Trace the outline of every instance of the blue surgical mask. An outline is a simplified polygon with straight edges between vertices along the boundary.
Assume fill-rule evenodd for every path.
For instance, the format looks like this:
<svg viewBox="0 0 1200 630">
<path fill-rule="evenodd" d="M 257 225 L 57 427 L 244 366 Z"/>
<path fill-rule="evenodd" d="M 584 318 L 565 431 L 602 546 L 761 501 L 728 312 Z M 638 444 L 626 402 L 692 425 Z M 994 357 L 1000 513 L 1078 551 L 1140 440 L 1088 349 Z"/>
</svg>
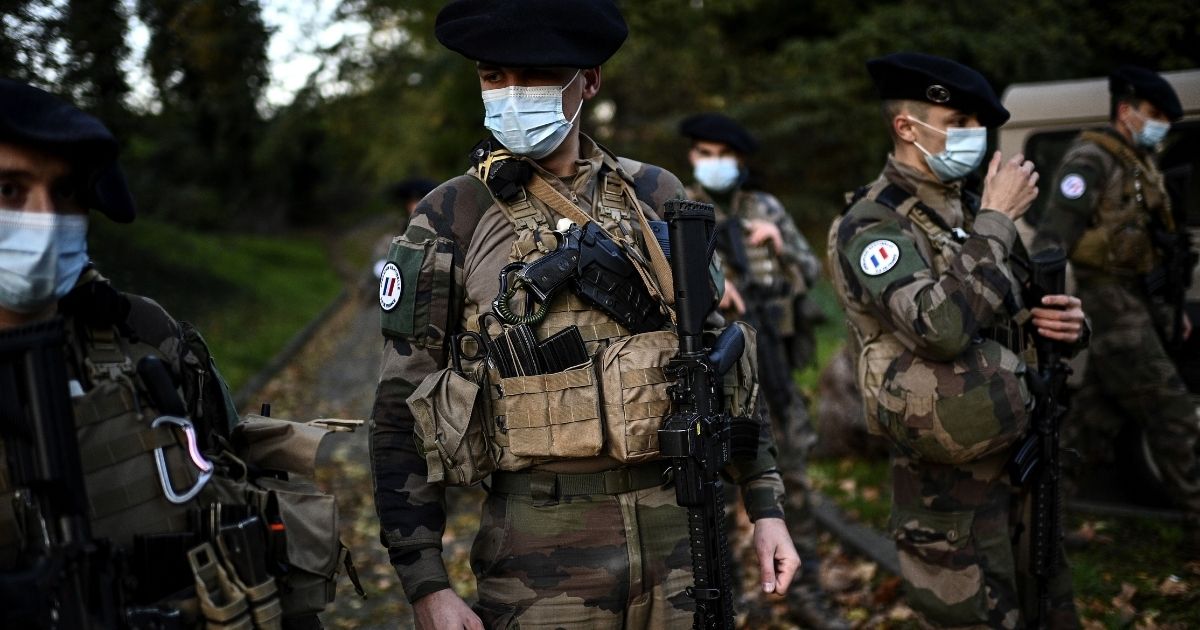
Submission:
<svg viewBox="0 0 1200 630">
<path fill-rule="evenodd" d="M 0 210 L 0 306 L 19 313 L 35 313 L 43 310 L 70 292 L 88 261 L 86 238 L 88 224 L 87 215 Z"/>
<path fill-rule="evenodd" d="M 1149 118 L 1136 110 L 1132 110 L 1144 121 L 1141 130 L 1134 131 L 1131 127 L 1130 129 L 1135 143 L 1142 148 L 1153 149 L 1164 140 L 1170 129 L 1170 124 Z"/>
<path fill-rule="evenodd" d="M 552 153 L 565 140 L 581 110 L 583 101 L 570 120 L 564 116 L 562 94 L 580 74 L 579 70 L 564 87 L 548 86 L 533 87 L 517 86 L 482 91 L 482 97 L 485 109 L 484 125 L 504 147 L 515 154 L 540 159 Z"/>
<path fill-rule="evenodd" d="M 696 160 L 693 173 L 696 180 L 706 189 L 720 193 L 726 192 L 736 184 L 740 175 L 740 170 L 736 157 L 716 157 Z"/>
<path fill-rule="evenodd" d="M 985 127 L 953 127 L 944 131 L 909 116 L 908 119 L 946 136 L 945 150 L 935 156 L 918 143 L 913 143 L 924 153 L 926 162 L 935 175 L 943 182 L 951 182 L 961 179 L 980 166 L 983 160 L 987 146 L 987 131 Z"/>
</svg>

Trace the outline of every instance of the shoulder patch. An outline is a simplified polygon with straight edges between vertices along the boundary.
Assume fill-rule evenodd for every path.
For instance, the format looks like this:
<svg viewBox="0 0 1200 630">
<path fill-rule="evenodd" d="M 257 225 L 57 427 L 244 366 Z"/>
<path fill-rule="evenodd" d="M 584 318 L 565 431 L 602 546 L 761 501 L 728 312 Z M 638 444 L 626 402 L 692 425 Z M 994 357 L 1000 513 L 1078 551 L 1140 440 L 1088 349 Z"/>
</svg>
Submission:
<svg viewBox="0 0 1200 630">
<path fill-rule="evenodd" d="M 402 276 L 396 264 L 388 261 L 384 266 L 380 275 L 379 294 L 379 302 L 382 309 L 386 312 L 392 311 L 399 303 L 403 288 L 403 281 Z"/>
<path fill-rule="evenodd" d="M 900 249 L 892 240 L 880 239 L 870 243 L 865 247 L 860 256 L 860 269 L 869 276 L 878 276 L 892 269 L 900 260 Z"/>
<path fill-rule="evenodd" d="M 1086 192 L 1087 184 L 1083 176 L 1077 173 L 1067 173 L 1060 181 L 1059 190 L 1063 197 L 1067 199 L 1074 200 L 1079 198 Z"/>
</svg>

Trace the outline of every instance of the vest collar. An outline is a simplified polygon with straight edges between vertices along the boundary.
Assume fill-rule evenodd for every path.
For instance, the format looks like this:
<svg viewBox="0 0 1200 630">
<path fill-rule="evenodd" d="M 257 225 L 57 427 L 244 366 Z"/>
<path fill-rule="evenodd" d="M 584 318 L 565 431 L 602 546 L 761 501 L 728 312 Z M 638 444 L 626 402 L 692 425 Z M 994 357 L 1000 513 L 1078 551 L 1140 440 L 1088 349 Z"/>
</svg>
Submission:
<svg viewBox="0 0 1200 630">
<path fill-rule="evenodd" d="M 934 210 L 945 223 L 952 228 L 964 226 L 964 215 L 962 205 L 962 182 L 957 181 L 947 184 L 939 180 L 897 160 L 894 155 L 889 154 L 882 176 L 892 183 L 917 197 L 922 203 Z"/>
</svg>

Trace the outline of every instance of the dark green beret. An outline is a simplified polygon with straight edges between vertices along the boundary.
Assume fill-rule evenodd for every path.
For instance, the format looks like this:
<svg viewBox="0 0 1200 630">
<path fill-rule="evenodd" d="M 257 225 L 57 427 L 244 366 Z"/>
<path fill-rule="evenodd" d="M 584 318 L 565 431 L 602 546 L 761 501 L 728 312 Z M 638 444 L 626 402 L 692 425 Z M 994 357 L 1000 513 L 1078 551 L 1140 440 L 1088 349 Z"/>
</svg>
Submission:
<svg viewBox="0 0 1200 630">
<path fill-rule="evenodd" d="M 124 176 L 117 162 L 118 145 L 112 134 L 100 121 L 50 93 L 15 80 L 0 77 L 0 141 L 29 145 L 47 151 L 84 168 L 90 178 L 84 204 L 103 212 L 115 221 L 125 223 L 132 221 L 135 215 L 135 207 Z"/>
<path fill-rule="evenodd" d="M 867 61 L 867 69 L 882 100 L 898 99 L 919 101 L 944 106 L 969 114 L 975 114 L 985 127 L 999 127 L 1007 121 L 1010 115 L 1001 103 L 988 81 L 976 70 L 946 58 L 920 53 L 900 52 Z"/>
<path fill-rule="evenodd" d="M 703 113 L 690 116 L 681 122 L 679 129 L 681 135 L 696 140 L 719 142 L 728 145 L 736 151 L 745 155 L 753 153 L 758 149 L 758 144 L 754 137 L 743 127 L 730 117 L 717 113 Z"/>
<path fill-rule="evenodd" d="M 1175 91 L 1169 83 L 1158 74 L 1150 70 L 1132 65 L 1122 65 L 1111 73 L 1109 79 L 1109 90 L 1112 95 L 1118 97 L 1132 97 L 1148 101 L 1165 114 L 1169 120 L 1176 121 L 1183 117 L 1182 105 Z"/>
<path fill-rule="evenodd" d="M 619 49 L 628 34 L 626 23 L 613 0 L 456 0 L 444 6 L 437 16 L 435 24 L 435 36 L 444 46 L 472 60 L 507 67 L 556 67 L 589 68 L 601 65 Z"/>
</svg>

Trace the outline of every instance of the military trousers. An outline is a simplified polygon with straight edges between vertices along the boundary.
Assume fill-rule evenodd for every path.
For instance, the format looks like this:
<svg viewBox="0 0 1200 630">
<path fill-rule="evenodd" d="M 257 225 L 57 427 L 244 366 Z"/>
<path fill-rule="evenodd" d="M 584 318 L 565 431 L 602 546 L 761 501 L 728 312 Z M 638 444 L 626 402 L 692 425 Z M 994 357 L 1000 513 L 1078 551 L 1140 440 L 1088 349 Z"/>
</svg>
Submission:
<svg viewBox="0 0 1200 630">
<path fill-rule="evenodd" d="M 557 628 L 624 629 L 692 628 L 694 604 L 684 591 L 693 583 L 688 542 L 686 509 L 677 506 L 673 486 L 657 486 L 623 493 L 546 497 L 490 492 L 483 505 L 480 528 L 470 557 L 477 580 L 479 600 L 475 608 L 487 628 L 553 629 Z"/>
<path fill-rule="evenodd" d="M 1149 463 L 1163 485 L 1162 489 L 1175 502 L 1192 513 L 1200 513 L 1200 418 L 1196 395 L 1190 394 L 1156 331 L 1156 316 L 1161 320 L 1164 314 L 1156 312 L 1134 289 L 1113 283 L 1089 284 L 1081 282 L 1078 292 L 1090 317 L 1093 329 L 1083 384 L 1072 400 L 1072 410 L 1064 424 L 1064 443 L 1082 453 L 1085 468 L 1109 466 L 1117 460 L 1115 450 L 1118 435 L 1127 421 L 1136 422 L 1143 432 Z"/>
<path fill-rule="evenodd" d="M 1017 534 L 1027 530 L 1026 493 L 1017 492 L 1008 479 L 1006 468 L 1008 452 L 959 465 L 935 464 L 910 459 L 892 450 L 893 496 L 891 527 L 896 544 L 908 604 L 927 625 L 946 628 L 1022 628 L 1035 610 L 1032 579 L 1026 570 L 1028 537 Z M 1079 628 L 1079 624 L 1073 601 L 1070 574 L 1060 548 L 1061 569 L 1050 585 L 1051 607 L 1046 624 L 1052 628 Z"/>
</svg>

